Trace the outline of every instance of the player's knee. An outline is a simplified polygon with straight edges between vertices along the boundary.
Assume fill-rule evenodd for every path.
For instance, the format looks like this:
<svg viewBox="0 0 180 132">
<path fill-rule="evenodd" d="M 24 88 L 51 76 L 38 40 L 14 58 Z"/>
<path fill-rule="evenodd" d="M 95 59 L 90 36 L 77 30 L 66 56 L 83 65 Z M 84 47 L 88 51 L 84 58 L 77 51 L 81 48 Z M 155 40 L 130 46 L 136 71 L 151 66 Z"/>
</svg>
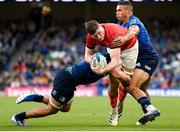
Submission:
<svg viewBox="0 0 180 132">
<path fill-rule="evenodd" d="M 115 92 L 115 90 L 111 91 L 113 90 L 110 91 L 109 89 L 108 94 L 110 96 L 114 96 L 118 94 L 118 93 L 117 89 Z"/>
<path fill-rule="evenodd" d="M 59 110 L 62 112 L 69 112 L 71 108 L 65 108 L 63 109 Z"/>
<path fill-rule="evenodd" d="M 69 112 L 71 108 L 71 102 L 70 104 L 66 104 L 59 110 L 62 112 Z"/>
<path fill-rule="evenodd" d="M 51 114 L 55 114 L 59 111 L 57 109 L 53 111 L 51 111 Z"/>
<path fill-rule="evenodd" d="M 111 96 L 116 95 L 118 91 L 118 85 L 115 85 L 111 84 L 108 88 L 108 94 Z"/>
<path fill-rule="evenodd" d="M 130 76 L 126 76 L 128 77 L 124 78 L 124 80 L 121 80 L 122 83 L 126 85 L 130 85 L 131 81 L 131 80 Z"/>
<path fill-rule="evenodd" d="M 133 94 L 135 92 L 133 91 L 137 91 L 135 90 L 139 88 L 135 86 L 131 87 L 133 86 L 129 86 L 127 89 L 128 93 Z"/>
</svg>

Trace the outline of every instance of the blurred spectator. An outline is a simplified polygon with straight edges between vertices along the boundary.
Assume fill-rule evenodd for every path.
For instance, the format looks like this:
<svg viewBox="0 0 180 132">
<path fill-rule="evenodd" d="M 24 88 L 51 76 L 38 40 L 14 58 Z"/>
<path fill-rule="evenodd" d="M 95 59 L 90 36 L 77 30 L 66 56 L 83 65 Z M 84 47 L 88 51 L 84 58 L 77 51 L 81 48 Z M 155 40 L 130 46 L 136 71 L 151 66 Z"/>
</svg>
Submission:
<svg viewBox="0 0 180 132">
<path fill-rule="evenodd" d="M 34 34 L 31 37 L 26 44 L 27 44 L 26 49 L 24 49 L 24 53 L 18 58 L 16 63 L 12 66 L 10 65 L 12 52 L 18 50 L 16 45 L 21 35 L 21 31 L 17 27 L 18 23 L 11 23 L 7 29 L 5 25 L 0 25 L 0 66 L 1 70 L 6 71 L 11 69 L 11 72 L 4 74 L 0 78 L 0 85 L 1 89 L 5 86 L 23 86 L 30 85 L 47 86 L 51 85 L 53 76 L 55 71 L 59 68 L 70 65 L 74 64 L 83 59 L 85 34 L 84 28 L 81 20 L 77 20 L 70 22 L 66 23 L 62 23 L 58 25 L 54 24 L 57 22 L 51 22 L 51 24 L 47 26 L 40 26 L 40 28 L 32 29 L 38 26 L 37 23 L 33 26 L 34 21 L 32 18 L 29 23 L 29 27 Z M 152 39 L 153 45 L 159 53 L 161 59 L 158 67 L 155 73 L 152 77 L 151 83 L 149 87 L 154 89 L 161 88 L 165 89 L 170 88 L 180 88 L 180 34 L 180 25 L 179 21 L 174 21 L 167 19 L 151 19 L 148 23 L 150 34 Z M 108 83 L 107 79 L 101 79 L 97 84 L 98 88 L 108 87 Z M 102 92 L 100 88 L 98 92 Z"/>
</svg>

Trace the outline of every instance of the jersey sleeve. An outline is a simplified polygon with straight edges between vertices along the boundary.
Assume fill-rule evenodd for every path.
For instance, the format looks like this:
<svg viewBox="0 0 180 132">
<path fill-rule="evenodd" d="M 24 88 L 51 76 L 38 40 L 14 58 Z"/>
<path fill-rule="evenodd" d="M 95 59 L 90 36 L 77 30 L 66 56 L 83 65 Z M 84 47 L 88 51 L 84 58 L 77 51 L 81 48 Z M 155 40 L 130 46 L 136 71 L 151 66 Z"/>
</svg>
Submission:
<svg viewBox="0 0 180 132">
<path fill-rule="evenodd" d="M 86 39 L 86 47 L 90 49 L 94 49 L 95 47 L 95 40 L 89 35 L 91 34 L 87 34 Z"/>
<path fill-rule="evenodd" d="M 138 25 L 136 26 L 141 27 L 141 21 L 140 23 L 139 19 L 134 18 L 130 20 L 129 23 L 129 27 L 133 25 Z"/>
<path fill-rule="evenodd" d="M 134 25 L 138 25 L 138 23 L 137 19 L 131 19 L 129 23 L 130 26 Z"/>
</svg>

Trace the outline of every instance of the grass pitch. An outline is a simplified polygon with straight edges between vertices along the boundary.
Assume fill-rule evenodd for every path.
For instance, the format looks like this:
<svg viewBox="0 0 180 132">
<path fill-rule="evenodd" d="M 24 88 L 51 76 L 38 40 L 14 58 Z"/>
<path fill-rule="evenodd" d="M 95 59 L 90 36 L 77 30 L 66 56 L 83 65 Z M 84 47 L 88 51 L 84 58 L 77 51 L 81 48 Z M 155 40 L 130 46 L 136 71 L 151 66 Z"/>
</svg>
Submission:
<svg viewBox="0 0 180 132">
<path fill-rule="evenodd" d="M 27 120 L 26 122 L 32 126 L 26 127 L 19 127 L 12 123 L 10 119 L 12 115 L 19 112 L 26 111 L 38 106 L 43 106 L 43 104 L 35 103 L 31 103 L 15 104 L 15 98 L 5 97 L 0 97 L 0 131 L 172 131 L 180 131 L 180 98 L 160 97 L 152 97 L 152 102 L 155 106 L 161 110 L 161 116 L 154 121 L 147 124 L 143 126 L 136 126 L 135 124 L 137 120 L 142 114 L 141 108 L 132 97 L 127 97 L 125 103 L 123 115 L 119 121 L 119 125 L 115 127 L 108 125 L 108 118 L 110 107 L 108 97 L 75 97 L 74 100 L 71 111 L 67 113 L 63 113 L 59 112 L 59 113 L 52 116 Z"/>
</svg>

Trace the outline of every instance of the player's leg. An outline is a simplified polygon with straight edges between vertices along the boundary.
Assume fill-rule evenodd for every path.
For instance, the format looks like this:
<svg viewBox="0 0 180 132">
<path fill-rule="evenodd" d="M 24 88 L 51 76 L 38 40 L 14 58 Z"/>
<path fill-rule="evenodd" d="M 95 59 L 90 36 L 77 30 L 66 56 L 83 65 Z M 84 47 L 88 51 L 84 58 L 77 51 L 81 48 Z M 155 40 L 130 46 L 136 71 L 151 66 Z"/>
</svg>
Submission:
<svg viewBox="0 0 180 132">
<path fill-rule="evenodd" d="M 150 81 L 151 76 L 155 70 L 159 62 L 159 57 L 157 53 L 156 53 L 152 55 L 145 55 L 140 57 L 137 62 L 138 62 L 136 66 L 136 70 L 135 70 L 138 76 L 136 77 L 142 77 L 140 78 L 145 80 L 142 80 L 142 84 L 139 83 L 141 82 L 134 82 L 138 84 L 136 86 L 144 91 L 148 91 L 147 90 L 147 88 Z M 140 103 L 144 113 L 146 113 L 138 120 L 137 125 L 147 124 L 146 123 L 153 120 L 157 117 L 160 116 L 160 111 L 154 107 L 151 103 L 149 98 L 149 94 L 146 92 L 147 96 L 143 98 L 144 97 L 139 98 L 138 102 Z"/>
<path fill-rule="evenodd" d="M 49 100 L 50 100 L 48 104 L 48 105 L 41 107 L 37 107 L 33 109 L 26 112 L 23 112 L 13 115 L 11 119 L 13 122 L 19 126 L 27 126 L 27 124 L 24 124 L 24 121 L 27 119 L 36 118 L 48 116 L 54 114 L 55 114 L 59 111 L 64 112 L 68 112 L 70 110 L 71 106 L 71 101 L 72 103 L 71 99 L 68 103 L 64 104 L 61 104 L 58 102 L 52 97 L 50 97 Z"/>
<path fill-rule="evenodd" d="M 72 99 L 71 99 L 66 103 L 62 105 L 64 106 L 60 109 L 59 110 L 59 111 L 64 112 L 69 112 L 71 109 L 72 104 L 73 100 L 73 96 Z"/>
<path fill-rule="evenodd" d="M 43 96 L 42 94 L 43 98 L 42 103 L 47 104 L 49 103 L 49 97 L 51 96 Z"/>
<path fill-rule="evenodd" d="M 124 100 L 127 94 L 127 90 L 123 87 L 121 83 L 120 82 L 118 89 L 118 95 L 119 93 L 118 98 L 119 98 L 118 107 L 118 117 L 119 119 L 122 115 L 123 111 Z"/>
<path fill-rule="evenodd" d="M 124 101 L 126 97 L 127 93 L 126 87 L 125 89 L 120 83 L 118 90 L 119 97 L 118 95 L 119 99 L 118 108 L 119 119 L 122 115 L 124 102 Z M 149 79 L 145 82 L 143 83 L 140 89 L 143 91 L 144 91 L 144 92 L 149 99 L 150 99 L 150 96 L 147 90 L 148 86 L 150 82 L 151 78 L 149 76 Z"/>
<path fill-rule="evenodd" d="M 143 91 L 144 91 L 144 92 L 149 99 L 150 99 L 150 95 L 147 90 L 149 84 L 151 80 L 151 77 L 149 77 L 148 80 L 143 83 L 140 89 Z"/>
<path fill-rule="evenodd" d="M 123 102 L 127 94 L 127 92 L 126 88 L 125 88 L 121 85 L 119 85 L 118 92 L 119 90 L 118 94 L 119 92 L 119 102 Z M 147 90 L 148 86 L 150 82 L 151 78 L 149 76 L 148 80 L 143 83 L 140 89 L 146 94 L 146 95 L 150 100 L 150 96 Z"/>
<path fill-rule="evenodd" d="M 34 118 L 38 117 L 42 117 L 57 113 L 59 110 L 65 112 L 69 111 L 71 107 L 70 108 L 72 98 L 74 95 L 75 86 L 73 82 L 73 79 L 71 75 L 68 71 L 62 70 L 63 71 L 58 71 L 55 76 L 53 84 L 53 89 L 51 93 L 51 97 L 49 98 L 49 102 L 47 106 L 41 107 L 39 107 L 27 112 L 24 112 L 14 115 L 11 119 L 13 122 L 20 126 L 24 126 L 24 122 L 23 124 L 24 119 Z M 44 101 L 47 102 L 47 99 Z M 69 83 L 70 82 L 72 83 Z M 66 105 L 67 104 L 69 105 Z"/>
<path fill-rule="evenodd" d="M 124 74 L 130 78 L 132 77 L 134 73 L 135 65 L 136 67 L 136 62 L 138 54 L 138 40 L 135 45 L 131 48 L 124 51 L 122 51 L 121 58 L 123 66 L 122 69 Z M 125 83 L 122 81 L 121 80 L 122 85 L 119 85 L 118 91 L 119 95 L 119 99 L 118 108 L 119 118 L 122 115 L 123 109 L 124 100 L 127 94 L 127 92 L 126 87 L 131 83 L 131 79 L 130 79 L 130 83 Z"/>
<path fill-rule="evenodd" d="M 147 113 L 142 117 L 140 118 L 137 124 L 138 125 L 142 124 L 146 124 L 148 121 L 152 121 L 153 120 L 158 116 L 160 115 L 160 111 L 155 108 L 151 103 L 150 101 L 142 90 L 140 89 L 141 87 L 144 83 L 144 82 L 148 81 L 148 80 L 150 76 L 150 75 L 141 69 L 135 69 L 135 72 L 131 80 L 131 84 L 127 87 L 128 92 L 136 99 L 141 106 L 144 113 Z"/>
<path fill-rule="evenodd" d="M 60 109 L 64 106 L 63 105 L 54 100 L 51 96 L 50 99 L 51 100 L 48 104 L 48 105 L 41 107 L 33 108 L 35 109 L 26 112 L 25 119 L 35 118 L 39 117 L 43 117 L 49 115 L 57 113 L 59 110 Z"/>
<path fill-rule="evenodd" d="M 58 112 L 58 109 L 54 107 L 50 102 L 48 105 L 41 107 L 37 107 L 33 109 L 26 112 L 23 112 L 13 115 L 11 119 L 16 125 L 21 126 L 26 126 L 28 125 L 23 122 L 27 119 L 34 118 L 42 117 L 54 114 Z"/>
<path fill-rule="evenodd" d="M 138 40 L 136 44 L 131 48 L 122 52 L 122 56 L 121 54 L 123 64 L 124 72 L 126 72 L 128 75 L 129 73 L 128 69 L 135 67 L 134 73 L 131 78 L 131 82 L 129 86 L 126 89 L 138 102 L 141 106 L 144 112 L 147 111 L 151 113 L 147 115 L 149 116 L 149 118 L 145 115 L 140 119 L 140 123 L 142 120 L 142 124 L 144 124 L 158 116 L 157 113 L 161 114 L 160 113 L 160 111 L 155 108 L 151 103 L 144 92 L 140 89 L 143 84 L 148 80 L 151 74 L 149 73 L 151 72 L 145 72 L 148 68 L 152 73 L 155 69 L 158 63 L 158 58 L 155 54 L 155 56 L 148 56 L 144 57 L 144 56 L 139 58 L 139 60 L 141 60 L 139 64 L 140 69 L 137 68 L 136 62 L 138 54 L 138 44 L 137 46 Z M 154 112 L 155 110 L 155 114 Z M 131 72 L 130 73 L 131 75 Z"/>
<path fill-rule="evenodd" d="M 112 70 L 111 75 L 112 75 L 122 82 L 124 84 L 129 85 L 131 80 L 131 77 L 124 72 L 124 70 L 120 64 L 119 66 Z M 134 69 L 129 69 L 125 70 L 128 71 L 130 74 L 130 72 L 134 72 Z"/>
<path fill-rule="evenodd" d="M 49 103 L 49 96 L 44 96 L 35 92 L 36 91 L 30 91 L 32 92 L 28 92 L 21 95 L 16 99 L 16 103 L 19 104 L 25 102 L 32 102 L 30 101 L 37 102 L 47 104 Z"/>
<path fill-rule="evenodd" d="M 119 81 L 118 80 L 122 81 L 120 82 L 127 85 L 130 84 L 131 79 L 129 75 L 125 74 L 127 73 L 131 73 L 129 72 L 134 71 L 134 68 L 132 68 L 126 69 L 127 72 L 122 71 L 122 64 L 119 64 L 119 66 L 112 70 L 110 77 L 110 84 L 108 89 L 108 93 L 112 109 L 109 116 L 109 123 L 110 125 L 114 125 L 114 126 L 118 124 L 118 117 L 120 117 L 121 116 L 122 112 L 122 106 L 120 109 L 120 105 L 118 105 L 119 107 L 119 111 L 117 106 L 118 98 L 118 89 L 119 83 L 118 83 Z M 134 63 L 133 67 L 135 67 L 137 57 L 136 56 L 132 55 L 132 59 Z M 136 50 L 136 55 L 138 51 L 138 44 L 137 44 L 134 49 Z M 122 55 L 126 53 L 122 52 L 120 60 L 122 63 L 122 57 L 123 59 Z M 126 55 L 129 61 L 129 55 L 126 54 L 125 57 Z M 118 79 L 114 79 L 115 76 Z M 131 48 L 130 50 L 132 51 Z M 120 116 L 118 116 L 119 114 Z M 108 52 L 108 49 L 107 50 Z M 134 58 L 135 57 L 135 60 Z M 117 81 L 114 81 L 115 80 Z"/>
<path fill-rule="evenodd" d="M 137 100 L 140 100 L 138 99 L 142 97 L 140 96 L 146 97 L 145 93 L 140 89 L 140 88 L 145 81 L 149 78 L 149 75 L 142 70 L 140 69 L 135 69 L 134 75 L 132 76 L 131 80 L 131 84 L 127 87 L 127 91 Z"/>
<path fill-rule="evenodd" d="M 108 120 L 110 125 L 116 126 L 118 123 L 118 110 L 117 106 L 118 96 L 118 88 L 119 82 L 115 77 L 110 74 L 109 76 L 110 82 L 108 89 L 108 95 L 110 100 L 110 104 L 112 109 L 109 115 L 109 116 Z"/>
</svg>

